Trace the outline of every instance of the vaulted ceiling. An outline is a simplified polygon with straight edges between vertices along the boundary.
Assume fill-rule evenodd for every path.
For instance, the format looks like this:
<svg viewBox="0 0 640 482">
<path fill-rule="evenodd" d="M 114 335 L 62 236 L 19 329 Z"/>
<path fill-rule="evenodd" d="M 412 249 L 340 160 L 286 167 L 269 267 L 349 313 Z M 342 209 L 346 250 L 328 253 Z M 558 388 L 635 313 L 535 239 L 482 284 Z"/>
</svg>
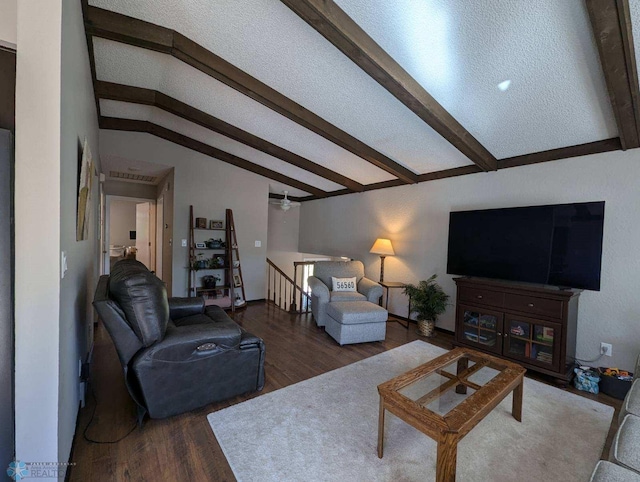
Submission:
<svg viewBox="0 0 640 482">
<path fill-rule="evenodd" d="M 286 189 L 296 198 L 303 200 L 484 172 L 598 152 L 639 147 L 639 93 L 634 42 L 640 42 L 640 4 L 626 0 L 406 0 L 152 0 L 90 0 L 83 5 L 101 128 L 148 133 L 268 177 L 273 194 Z M 104 165 L 123 166 L 123 159 L 101 159 Z"/>
</svg>

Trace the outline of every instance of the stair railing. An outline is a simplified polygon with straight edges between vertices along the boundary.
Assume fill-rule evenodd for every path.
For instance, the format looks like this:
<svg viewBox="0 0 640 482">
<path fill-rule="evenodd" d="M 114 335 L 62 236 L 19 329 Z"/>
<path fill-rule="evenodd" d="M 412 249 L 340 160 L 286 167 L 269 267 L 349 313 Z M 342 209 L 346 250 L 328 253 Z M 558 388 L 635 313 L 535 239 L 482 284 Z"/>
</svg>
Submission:
<svg viewBox="0 0 640 482">
<path fill-rule="evenodd" d="M 282 309 L 291 313 L 310 313 L 310 295 L 301 287 L 305 285 L 305 282 L 299 284 L 294 281 L 296 276 L 297 262 L 294 263 L 294 280 L 284 272 L 267 257 L 267 271 L 268 289 L 267 298 L 277 306 Z"/>
</svg>

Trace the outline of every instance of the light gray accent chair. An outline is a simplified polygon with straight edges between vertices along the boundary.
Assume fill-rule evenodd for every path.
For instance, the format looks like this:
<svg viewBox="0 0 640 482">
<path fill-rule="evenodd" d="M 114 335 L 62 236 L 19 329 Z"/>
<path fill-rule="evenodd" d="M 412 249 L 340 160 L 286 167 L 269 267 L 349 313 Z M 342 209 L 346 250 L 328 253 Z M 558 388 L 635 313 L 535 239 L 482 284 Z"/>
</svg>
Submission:
<svg viewBox="0 0 640 482">
<path fill-rule="evenodd" d="M 610 452 L 609 460 L 616 464 L 640 474 L 640 418 L 630 414 L 625 416 L 614 438 Z"/>
<path fill-rule="evenodd" d="M 314 264 L 314 275 L 308 278 L 308 283 L 311 290 L 311 306 L 312 314 L 318 326 L 325 326 L 327 321 L 327 306 L 330 302 L 339 301 L 367 301 L 377 304 L 383 293 L 383 289 L 381 285 L 374 281 L 364 277 L 364 264 L 360 261 L 319 261 Z M 357 287 L 357 292 L 331 292 L 332 282 L 331 277 L 342 278 L 356 277 Z"/>
<path fill-rule="evenodd" d="M 624 419 L 626 415 L 631 414 L 640 417 L 640 379 L 635 376 L 632 385 L 625 398 L 621 407 L 619 415 L 619 424 L 621 424 Z"/>
<path fill-rule="evenodd" d="M 608 461 L 600 460 L 597 464 L 590 479 L 590 482 L 640 482 L 640 475 L 632 471 Z"/>
<path fill-rule="evenodd" d="M 623 419 L 628 413 L 640 417 L 640 354 L 637 359 L 634 374 L 634 379 L 632 385 L 624 399 L 618 418 L 619 424 L 622 424 Z"/>
<path fill-rule="evenodd" d="M 633 383 L 623 402 L 618 419 L 619 425 L 610 450 L 609 461 L 599 461 L 591 476 L 590 482 L 640 482 L 640 354 L 635 367 Z"/>
</svg>

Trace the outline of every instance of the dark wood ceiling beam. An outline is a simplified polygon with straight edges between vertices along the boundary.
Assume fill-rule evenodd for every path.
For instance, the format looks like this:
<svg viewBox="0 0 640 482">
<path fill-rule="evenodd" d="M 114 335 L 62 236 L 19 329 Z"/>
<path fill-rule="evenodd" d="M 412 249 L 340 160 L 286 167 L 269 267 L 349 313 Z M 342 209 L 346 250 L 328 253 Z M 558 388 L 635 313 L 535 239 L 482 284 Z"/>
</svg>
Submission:
<svg viewBox="0 0 640 482">
<path fill-rule="evenodd" d="M 582 156 L 621 150 L 621 143 L 618 137 L 599 141 L 518 156 L 498 160 L 498 170 L 565 159 Z M 484 172 L 476 165 L 470 165 L 418 175 L 419 183 L 448 178 L 468 175 Z M 370 191 L 403 185 L 395 180 L 365 185 L 365 191 Z M 326 197 L 332 197 L 351 193 L 346 190 L 327 192 Z M 304 197 L 299 197 L 297 201 L 302 202 L 320 199 L 320 197 L 311 195 Z"/>
<path fill-rule="evenodd" d="M 181 34 L 170 29 L 95 7 L 88 7 L 85 19 L 85 30 L 92 35 L 117 41 L 124 43 L 169 54 L 244 94 L 350 152 L 364 159 L 408 183 L 416 183 L 418 175 L 387 156 L 379 152 L 263 83 Z"/>
<path fill-rule="evenodd" d="M 280 200 L 284 199 L 284 195 L 282 194 L 273 193 L 269 193 L 269 196 L 267 196 L 271 199 L 276 199 Z M 294 201 L 299 202 L 299 197 L 288 195 L 288 199 L 291 201 Z"/>
<path fill-rule="evenodd" d="M 90 70 L 94 91 L 94 99 L 96 106 L 96 111 L 99 120 L 101 115 L 99 100 L 95 87 L 97 79 L 96 72 L 94 51 L 93 38 L 85 29 L 85 36 L 87 44 Z M 81 7 L 84 21 L 86 22 L 87 14 L 89 7 L 88 0 L 81 0 Z"/>
<path fill-rule="evenodd" d="M 310 193 L 319 198 L 326 196 L 327 192 L 279 173 L 236 156 L 183 135 L 171 130 L 147 121 L 106 117 L 101 117 L 99 124 L 101 129 L 127 131 L 148 133 L 184 147 L 254 173 Z"/>
<path fill-rule="evenodd" d="M 622 149 L 620 138 L 615 137 L 610 139 L 550 150 L 507 158 L 498 161 L 498 169 L 502 169 L 558 160 L 606 152 L 616 151 Z"/>
<path fill-rule="evenodd" d="M 353 191 L 360 192 L 364 190 L 364 186 L 353 180 L 254 135 L 169 96 L 154 90 L 100 81 L 97 81 L 95 88 L 99 97 L 105 99 L 155 106 L 177 116 L 242 143 L 328 180 L 344 186 Z"/>
<path fill-rule="evenodd" d="M 414 79 L 357 24 L 331 0 L 280 0 L 317 31 L 406 106 L 484 171 L 492 171 L 497 169 L 497 159 L 458 122 Z"/>
<path fill-rule="evenodd" d="M 587 8 L 596 42 L 610 100 L 613 110 L 623 150 L 640 147 L 640 114 L 638 80 L 631 26 L 628 0 L 586 0 Z"/>
</svg>

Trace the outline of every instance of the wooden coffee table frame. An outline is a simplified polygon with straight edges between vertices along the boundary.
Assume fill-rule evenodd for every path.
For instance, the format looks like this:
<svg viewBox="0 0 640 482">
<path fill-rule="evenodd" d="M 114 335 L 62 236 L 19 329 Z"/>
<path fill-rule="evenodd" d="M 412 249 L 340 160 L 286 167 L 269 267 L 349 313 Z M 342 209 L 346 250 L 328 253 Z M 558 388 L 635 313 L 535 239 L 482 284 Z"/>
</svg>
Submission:
<svg viewBox="0 0 640 482">
<path fill-rule="evenodd" d="M 410 371 L 378 386 L 380 401 L 378 436 L 378 457 L 383 458 L 383 447 L 385 412 L 387 410 L 433 439 L 437 441 L 437 457 L 436 482 L 450 482 L 455 481 L 458 442 L 505 398 L 513 390 L 512 416 L 518 421 L 522 421 L 523 379 L 526 370 L 519 365 L 484 353 L 461 347 L 457 348 Z M 457 393 L 466 393 L 467 387 L 472 388 L 475 392 L 443 416 L 423 407 L 454 387 Z M 399 390 L 431 374 L 438 374 L 450 379 L 415 401 L 401 394 Z M 470 376 L 486 366 L 501 372 L 484 385 L 480 386 L 468 380 Z M 457 360 L 457 375 L 442 371 Z M 476 364 L 468 368 L 469 359 Z"/>
</svg>

